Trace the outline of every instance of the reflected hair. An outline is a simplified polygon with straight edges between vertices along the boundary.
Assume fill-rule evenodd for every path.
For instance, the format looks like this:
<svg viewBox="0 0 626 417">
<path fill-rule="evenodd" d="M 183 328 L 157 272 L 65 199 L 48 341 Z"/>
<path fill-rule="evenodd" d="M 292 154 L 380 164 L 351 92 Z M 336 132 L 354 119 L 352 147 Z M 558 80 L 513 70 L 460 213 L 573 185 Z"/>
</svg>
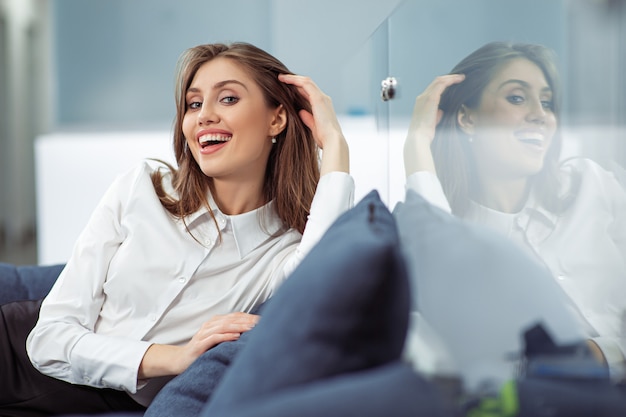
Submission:
<svg viewBox="0 0 626 417">
<path fill-rule="evenodd" d="M 474 108 L 478 106 L 484 90 L 491 80 L 504 64 L 515 58 L 524 58 L 534 63 L 541 69 L 552 92 L 553 110 L 558 123 L 560 119 L 561 103 L 561 86 L 554 51 L 542 45 L 504 42 L 492 42 L 486 44 L 473 52 L 461 61 L 451 70 L 449 74 L 465 74 L 464 82 L 448 87 L 441 97 L 440 108 L 444 113 L 437 128 L 432 145 L 432 150 L 437 173 L 453 213 L 462 217 L 468 210 L 471 197 L 477 193 L 480 188 L 474 160 L 471 155 L 468 138 L 459 125 L 457 115 L 463 105 L 469 108 Z M 561 186 L 559 179 L 559 162 L 562 145 L 561 129 L 557 129 L 545 157 L 543 169 L 532 178 L 532 188 L 540 204 L 551 212 L 560 213 L 568 207 L 574 197 L 575 181 L 566 195 L 560 194 Z"/>
<path fill-rule="evenodd" d="M 203 173 L 188 147 L 182 128 L 187 105 L 186 94 L 197 71 L 204 64 L 216 58 L 230 59 L 239 66 L 253 79 L 263 92 L 265 102 L 271 109 L 282 105 L 286 112 L 287 118 L 286 126 L 280 134 L 276 135 L 276 142 L 272 147 L 264 176 L 263 193 L 266 202 L 273 201 L 276 213 L 286 226 L 303 232 L 320 174 L 319 169 L 319 150 L 310 131 L 299 117 L 299 111 L 303 109 L 310 111 L 310 105 L 294 86 L 278 81 L 278 74 L 292 74 L 282 62 L 260 48 L 245 42 L 238 42 L 229 44 L 216 43 L 196 46 L 185 51 L 177 62 L 175 91 L 176 113 L 173 129 L 173 144 L 177 168 L 167 164 L 172 173 L 172 183 L 176 196 L 169 195 L 164 191 L 162 175 L 158 171 L 153 174 L 152 182 L 163 206 L 176 217 L 181 219 L 205 206 L 214 218 L 207 199 L 208 192 L 213 190 L 212 179 Z"/>
</svg>

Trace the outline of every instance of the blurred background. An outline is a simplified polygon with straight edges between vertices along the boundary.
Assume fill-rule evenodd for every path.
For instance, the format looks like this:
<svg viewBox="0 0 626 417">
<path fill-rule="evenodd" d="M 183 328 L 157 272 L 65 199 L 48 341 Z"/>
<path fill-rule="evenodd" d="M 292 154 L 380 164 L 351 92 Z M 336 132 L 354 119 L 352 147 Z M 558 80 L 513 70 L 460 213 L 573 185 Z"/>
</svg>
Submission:
<svg viewBox="0 0 626 417">
<path fill-rule="evenodd" d="M 282 60 L 294 72 L 309 75 L 332 97 L 351 148 L 351 165 L 357 184 L 357 198 L 376 187 L 390 207 L 402 197 L 404 184 L 401 149 L 414 99 L 437 75 L 448 72 L 461 58 L 488 41 L 499 40 L 542 43 L 557 51 L 565 92 L 562 124 L 566 140 L 565 155 L 586 155 L 609 167 L 626 163 L 626 0 L 293 0 L 0 0 L 0 261 L 21 264 L 65 262 L 89 214 L 113 177 L 145 157 L 171 158 L 170 129 L 174 114 L 173 85 L 175 62 L 184 49 L 201 43 L 240 41 L 252 42 Z M 389 76 L 397 80 L 397 93 L 393 100 L 381 101 L 381 82 Z"/>
</svg>

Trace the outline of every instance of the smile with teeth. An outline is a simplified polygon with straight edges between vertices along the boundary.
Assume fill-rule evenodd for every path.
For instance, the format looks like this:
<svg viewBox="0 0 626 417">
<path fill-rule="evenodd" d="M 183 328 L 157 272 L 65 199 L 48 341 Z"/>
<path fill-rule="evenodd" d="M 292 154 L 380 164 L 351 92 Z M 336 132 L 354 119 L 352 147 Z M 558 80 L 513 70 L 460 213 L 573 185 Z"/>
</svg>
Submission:
<svg viewBox="0 0 626 417">
<path fill-rule="evenodd" d="M 208 135 L 204 135 L 199 138 L 199 142 L 202 147 L 209 146 L 226 142 L 230 141 L 232 138 L 232 136 L 221 135 L 207 134 Z"/>
<path fill-rule="evenodd" d="M 518 140 L 522 142 L 527 144 L 539 146 L 543 145 L 544 141 L 544 139 L 543 135 L 537 134 L 535 135 L 528 135 L 518 136 Z"/>
</svg>

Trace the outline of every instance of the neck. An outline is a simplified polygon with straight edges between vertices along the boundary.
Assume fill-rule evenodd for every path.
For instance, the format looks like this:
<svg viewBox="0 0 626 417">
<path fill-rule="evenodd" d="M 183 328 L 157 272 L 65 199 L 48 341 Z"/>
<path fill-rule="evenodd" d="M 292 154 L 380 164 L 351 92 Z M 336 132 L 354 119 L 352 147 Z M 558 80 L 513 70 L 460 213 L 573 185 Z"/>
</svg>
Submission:
<svg viewBox="0 0 626 417">
<path fill-rule="evenodd" d="M 515 213 L 520 211 L 524 206 L 528 198 L 529 192 L 529 182 L 527 178 L 512 180 L 504 180 L 492 179 L 485 181 L 481 181 L 481 188 L 474 199 L 480 204 L 486 207 L 499 211 L 507 213 Z"/>
<path fill-rule="evenodd" d="M 214 178 L 212 190 L 213 197 L 220 210 L 225 214 L 230 215 L 242 214 L 256 209 L 267 203 L 263 195 L 262 189 L 262 182 L 257 181 L 245 183 L 222 180 Z"/>
</svg>

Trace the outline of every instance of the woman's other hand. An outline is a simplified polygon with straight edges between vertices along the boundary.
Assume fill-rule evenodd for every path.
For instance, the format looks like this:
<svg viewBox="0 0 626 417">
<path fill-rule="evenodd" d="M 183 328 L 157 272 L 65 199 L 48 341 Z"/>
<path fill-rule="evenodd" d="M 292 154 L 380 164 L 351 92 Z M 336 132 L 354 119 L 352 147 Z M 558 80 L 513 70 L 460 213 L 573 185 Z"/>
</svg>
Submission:
<svg viewBox="0 0 626 417">
<path fill-rule="evenodd" d="M 241 312 L 236 312 L 223 315 L 217 315 L 206 321 L 186 345 L 180 346 L 153 344 L 147 350 L 139 369 L 139 378 L 142 379 L 168 375 L 178 375 L 188 368 L 192 362 L 208 350 L 223 342 L 236 340 L 245 332 L 252 329 L 259 322 L 260 316 Z"/>
<path fill-rule="evenodd" d="M 320 175 L 333 171 L 349 172 L 349 154 L 348 147 L 336 115 L 331 98 L 320 90 L 310 77 L 290 74 L 281 74 L 278 79 L 287 84 L 294 85 L 303 97 L 310 103 L 312 112 L 301 110 L 299 115 L 306 126 L 312 131 L 314 139 L 323 152 L 322 163 L 320 169 Z"/>
<path fill-rule="evenodd" d="M 405 170 L 407 176 L 419 171 L 429 171 L 436 173 L 435 166 L 430 146 L 435 136 L 435 131 L 442 117 L 443 113 L 439 108 L 442 93 L 450 86 L 462 82 L 465 77 L 463 74 L 450 74 L 436 77 L 431 83 L 416 99 L 404 148 Z"/>
</svg>

